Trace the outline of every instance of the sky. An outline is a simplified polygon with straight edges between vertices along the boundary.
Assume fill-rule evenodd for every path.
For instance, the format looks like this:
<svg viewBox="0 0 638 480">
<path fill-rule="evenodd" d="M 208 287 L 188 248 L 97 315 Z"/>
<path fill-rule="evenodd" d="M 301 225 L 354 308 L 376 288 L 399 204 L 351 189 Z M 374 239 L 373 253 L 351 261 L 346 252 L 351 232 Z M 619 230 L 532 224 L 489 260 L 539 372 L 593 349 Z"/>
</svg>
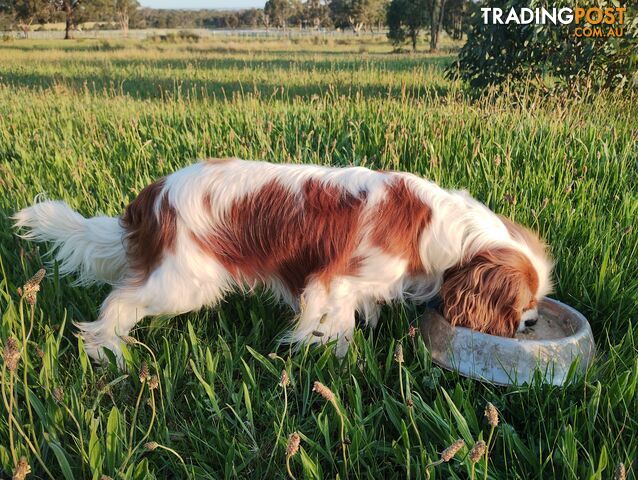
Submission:
<svg viewBox="0 0 638 480">
<path fill-rule="evenodd" d="M 267 0 L 140 0 L 140 4 L 145 7 L 158 8 L 187 9 L 232 9 L 255 8 L 262 8 Z"/>
</svg>

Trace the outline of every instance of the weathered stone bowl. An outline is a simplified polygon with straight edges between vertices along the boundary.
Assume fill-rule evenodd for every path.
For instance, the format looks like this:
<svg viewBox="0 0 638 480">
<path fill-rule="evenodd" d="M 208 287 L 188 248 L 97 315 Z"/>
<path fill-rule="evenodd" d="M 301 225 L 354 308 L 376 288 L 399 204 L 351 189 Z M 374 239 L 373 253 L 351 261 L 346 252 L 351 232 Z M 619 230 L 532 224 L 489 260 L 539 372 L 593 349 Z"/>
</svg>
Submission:
<svg viewBox="0 0 638 480">
<path fill-rule="evenodd" d="M 446 369 L 457 371 L 460 375 L 500 385 L 520 385 L 531 382 L 535 374 L 540 374 L 545 382 L 555 385 L 563 385 L 573 364 L 576 375 L 583 373 L 592 361 L 595 353 L 595 346 L 590 325 L 582 314 L 568 305 L 545 297 L 539 304 L 539 319 L 537 324 L 511 338 L 501 337 L 477 332 L 468 328 L 451 326 L 436 310 L 428 309 L 421 318 L 420 327 L 425 342 L 431 353 L 433 362 Z"/>
</svg>

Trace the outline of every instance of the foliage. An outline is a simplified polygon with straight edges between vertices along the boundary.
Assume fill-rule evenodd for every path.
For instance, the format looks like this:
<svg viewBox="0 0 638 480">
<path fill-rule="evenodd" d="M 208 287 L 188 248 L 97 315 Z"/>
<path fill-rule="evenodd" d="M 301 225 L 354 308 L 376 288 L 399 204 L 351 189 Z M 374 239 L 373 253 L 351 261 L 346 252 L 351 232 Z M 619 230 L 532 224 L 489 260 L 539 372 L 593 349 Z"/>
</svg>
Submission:
<svg viewBox="0 0 638 480">
<path fill-rule="evenodd" d="M 125 36 L 128 34 L 129 24 L 131 20 L 136 14 L 139 7 L 139 2 L 136 0 L 114 0 L 114 8 L 117 20 L 119 25 Z"/>
<path fill-rule="evenodd" d="M 387 23 L 389 30 L 388 36 L 394 44 L 403 43 L 408 37 L 411 41 L 413 50 L 416 50 L 418 33 L 429 22 L 429 16 L 427 8 L 428 0 L 392 0 L 389 6 L 387 14 Z"/>
<path fill-rule="evenodd" d="M 34 22 L 43 23 L 50 19 L 55 7 L 50 0 L 16 0 L 10 4 L 10 8 L 18 25 L 22 30 L 25 36 L 28 36 L 28 33 L 31 27 Z"/>
<path fill-rule="evenodd" d="M 434 52 L 438 50 L 440 31 L 445 27 L 453 34 L 453 38 L 460 39 L 462 35 L 462 16 L 464 11 L 469 10 L 471 1 L 467 0 L 392 0 L 387 11 L 386 22 L 389 29 L 388 37 L 395 44 L 404 43 L 408 38 L 411 42 L 413 51 L 416 51 L 417 41 L 420 30 L 429 24 L 430 42 L 430 51 Z M 451 4 L 452 8 L 446 8 Z"/>
<path fill-rule="evenodd" d="M 304 4 L 301 15 L 302 17 L 302 22 L 305 26 L 310 27 L 318 28 L 322 26 L 328 26 L 331 22 L 330 15 L 330 11 L 327 5 L 321 0 L 307 0 Z"/>
<path fill-rule="evenodd" d="M 388 0 L 330 0 L 329 6 L 333 22 L 336 27 L 351 29 L 356 33 L 366 28 L 369 28 L 384 21 L 385 13 Z"/>
<path fill-rule="evenodd" d="M 474 88 L 481 88 L 493 84 L 500 84 L 509 79 L 536 79 L 539 86 L 544 86 L 542 76 L 549 75 L 566 87 L 582 86 L 598 88 L 616 88 L 631 85 L 632 76 L 638 67 L 638 10 L 636 6 L 628 3 L 626 17 L 629 21 L 623 37 L 603 38 L 575 37 L 573 25 L 522 25 L 514 24 L 500 25 L 484 24 L 479 11 L 473 15 L 471 30 L 467 42 L 460 52 L 459 60 L 450 71 L 453 75 L 457 69 L 462 77 Z M 487 0 L 481 5 L 488 7 L 498 6 L 507 11 L 512 8 L 548 6 L 544 0 Z M 605 6 L 611 3 L 606 0 L 592 0 L 588 2 L 578 1 L 578 7 Z M 552 6 L 576 6 L 574 0 L 552 1 Z"/>
<path fill-rule="evenodd" d="M 440 31 L 442 31 L 445 14 L 445 10 L 448 0 L 428 0 L 430 19 L 430 51 L 433 52 L 437 51 L 438 47 Z"/>
<path fill-rule="evenodd" d="M 259 28 L 263 26 L 263 9 L 247 9 L 236 11 L 214 10 L 189 10 L 138 8 L 134 16 L 131 16 L 130 28 L 142 29 L 147 28 L 209 28 L 213 29 L 236 28 Z"/>
<path fill-rule="evenodd" d="M 292 0 L 268 0 L 265 5 L 264 10 L 264 15 L 268 17 L 272 26 L 279 28 L 286 28 L 289 18 L 292 16 L 296 9 L 296 3 Z"/>
<path fill-rule="evenodd" d="M 460 40 L 469 30 L 469 20 L 472 10 L 478 8 L 477 4 L 473 2 L 465 0 L 447 0 L 443 18 L 443 27 L 448 34 L 455 40 Z"/>
</svg>

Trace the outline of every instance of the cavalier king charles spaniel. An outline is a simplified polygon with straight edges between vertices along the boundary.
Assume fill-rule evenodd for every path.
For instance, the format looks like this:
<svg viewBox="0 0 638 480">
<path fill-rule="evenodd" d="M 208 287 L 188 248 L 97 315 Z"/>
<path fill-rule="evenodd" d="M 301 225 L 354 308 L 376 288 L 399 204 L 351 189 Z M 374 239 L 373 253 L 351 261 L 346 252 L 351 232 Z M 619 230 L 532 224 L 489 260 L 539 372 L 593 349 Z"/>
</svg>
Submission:
<svg viewBox="0 0 638 480">
<path fill-rule="evenodd" d="M 103 347 L 112 350 L 121 362 L 121 339 L 145 316 L 180 314 L 218 303 L 230 290 L 249 291 L 260 285 L 291 306 L 297 314 L 295 326 L 287 341 L 321 343 L 337 339 L 336 354 L 343 357 L 354 332 L 356 311 L 373 327 L 378 323 L 380 304 L 398 299 L 422 302 L 439 295 L 444 316 L 453 324 L 496 335 L 512 336 L 537 318 L 537 302 L 550 291 L 552 264 L 537 234 L 489 210 L 466 192 L 445 190 L 432 183 L 409 173 L 373 171 L 362 167 L 335 168 L 226 159 L 203 161 L 180 170 L 145 187 L 119 218 L 104 217 L 84 218 L 60 201 L 42 201 L 17 213 L 14 218 L 25 239 L 53 242 L 60 274 L 78 273 L 77 284 L 110 283 L 114 288 L 102 304 L 97 321 L 77 324 L 90 356 L 104 361 Z"/>
</svg>

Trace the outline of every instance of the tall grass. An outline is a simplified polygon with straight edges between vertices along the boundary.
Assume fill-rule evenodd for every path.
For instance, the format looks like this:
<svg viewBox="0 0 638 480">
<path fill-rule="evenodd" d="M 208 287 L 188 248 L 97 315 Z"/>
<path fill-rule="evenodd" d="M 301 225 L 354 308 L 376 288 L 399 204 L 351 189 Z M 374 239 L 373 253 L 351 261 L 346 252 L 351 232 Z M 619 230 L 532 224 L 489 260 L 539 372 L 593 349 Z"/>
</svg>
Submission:
<svg viewBox="0 0 638 480">
<path fill-rule="evenodd" d="M 14 372 L 3 368 L 0 432 L 0 476 L 9 476 L 24 456 L 36 478 L 63 478 L 283 478 L 290 473 L 297 478 L 426 478 L 612 478 L 617 464 L 624 463 L 629 478 L 635 478 L 638 440 L 638 333 L 633 323 L 638 317 L 638 235 L 634 224 L 638 213 L 638 99 L 611 95 L 583 99 L 489 94 L 477 101 L 441 74 L 451 56 L 395 55 L 385 45 L 340 45 L 337 50 L 308 41 L 273 43 L 207 40 L 194 45 L 121 42 L 42 43 L 16 40 L 0 47 L 0 337 L 3 347 L 15 340 L 20 357 Z M 293 315 L 264 296 L 232 296 L 217 308 L 172 319 L 145 320 L 133 333 L 137 340 L 126 348 L 129 372 L 91 364 L 70 322 L 93 320 L 107 288 L 78 289 L 50 269 L 32 310 L 16 291 L 44 262 L 46 248 L 16 239 L 8 217 L 40 193 L 65 200 L 85 215 L 118 214 L 145 184 L 198 158 L 232 156 L 270 160 L 408 170 L 452 188 L 464 188 L 498 212 L 539 230 L 548 242 L 556 261 L 555 297 L 575 306 L 590 319 L 600 353 L 586 377 L 561 388 L 539 384 L 507 389 L 481 384 L 434 367 L 421 339 L 409 329 L 420 313 L 418 308 L 396 306 L 385 309 L 378 330 L 358 330 L 346 360 L 339 364 L 329 348 L 308 348 L 294 354 L 276 343 Z M 467 450 L 492 432 L 482 413 L 488 400 L 500 410 L 500 424 L 491 437 L 488 462 L 472 462 Z M 459 437 L 467 445 L 449 461 L 428 469 Z M 311 391 L 317 380 L 335 395 L 333 406 Z M 286 455 L 287 438 L 298 431 L 298 454 Z M 395 362 L 396 345 L 401 343 L 402 362 Z M 290 378 L 282 393 L 281 370 Z M 150 377 L 137 375 L 144 361 Z"/>
</svg>

